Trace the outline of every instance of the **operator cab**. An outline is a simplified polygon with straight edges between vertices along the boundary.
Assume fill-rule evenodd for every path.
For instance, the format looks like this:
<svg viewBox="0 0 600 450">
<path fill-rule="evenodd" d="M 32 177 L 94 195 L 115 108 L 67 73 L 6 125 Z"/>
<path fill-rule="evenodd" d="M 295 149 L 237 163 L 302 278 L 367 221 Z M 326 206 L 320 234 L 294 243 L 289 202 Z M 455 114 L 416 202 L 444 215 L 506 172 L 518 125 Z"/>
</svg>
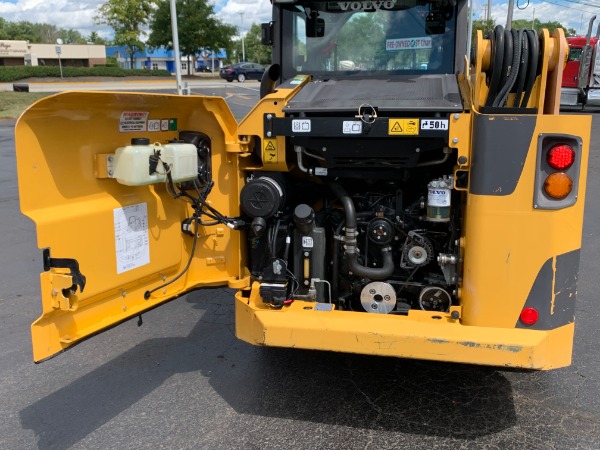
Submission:
<svg viewBox="0 0 600 450">
<path fill-rule="evenodd" d="M 466 52 L 466 3 L 452 0 L 440 1 L 405 0 L 326 1 L 291 1 L 274 0 L 273 22 L 262 27 L 273 46 L 273 63 L 280 66 L 277 83 L 294 84 L 294 76 L 311 75 L 311 80 L 289 103 L 286 113 L 355 112 L 362 103 L 370 104 L 379 112 L 450 113 L 464 111 L 455 74 L 462 71 Z"/>
<path fill-rule="evenodd" d="M 456 5 L 412 0 L 369 0 L 365 1 L 302 1 L 281 6 L 282 29 L 292 31 L 282 34 L 281 59 L 283 78 L 287 79 L 301 73 L 310 73 L 316 80 L 334 79 L 388 77 L 407 75 L 440 74 L 454 73 L 456 21 Z"/>
</svg>

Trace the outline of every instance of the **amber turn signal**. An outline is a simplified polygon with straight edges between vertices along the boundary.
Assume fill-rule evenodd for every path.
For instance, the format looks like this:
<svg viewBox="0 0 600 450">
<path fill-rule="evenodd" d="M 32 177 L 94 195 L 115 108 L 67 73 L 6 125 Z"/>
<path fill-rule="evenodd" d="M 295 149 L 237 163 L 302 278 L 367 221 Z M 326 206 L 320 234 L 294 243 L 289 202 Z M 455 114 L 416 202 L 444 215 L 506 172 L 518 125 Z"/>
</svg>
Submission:
<svg viewBox="0 0 600 450">
<path fill-rule="evenodd" d="M 573 185 L 573 181 L 566 173 L 562 172 L 557 172 L 549 175 L 546 179 L 544 183 L 544 190 L 546 194 L 550 197 L 554 199 L 560 200 L 566 198 L 572 190 Z"/>
</svg>

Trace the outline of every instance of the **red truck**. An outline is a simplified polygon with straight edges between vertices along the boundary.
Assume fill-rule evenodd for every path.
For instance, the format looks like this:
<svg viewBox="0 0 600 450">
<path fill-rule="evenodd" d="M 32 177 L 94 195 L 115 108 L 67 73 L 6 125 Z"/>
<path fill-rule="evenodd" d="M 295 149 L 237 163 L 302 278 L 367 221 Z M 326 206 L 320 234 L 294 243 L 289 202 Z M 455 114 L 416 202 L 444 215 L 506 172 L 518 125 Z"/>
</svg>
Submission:
<svg viewBox="0 0 600 450">
<path fill-rule="evenodd" d="M 590 21 L 586 37 L 571 37 L 567 38 L 569 48 L 568 57 L 563 73 L 563 77 L 561 93 L 561 106 L 580 106 L 583 110 L 586 105 L 600 105 L 600 60 L 598 48 L 600 30 L 599 26 L 595 37 L 591 37 L 593 22 L 597 16 L 593 16 Z"/>
</svg>

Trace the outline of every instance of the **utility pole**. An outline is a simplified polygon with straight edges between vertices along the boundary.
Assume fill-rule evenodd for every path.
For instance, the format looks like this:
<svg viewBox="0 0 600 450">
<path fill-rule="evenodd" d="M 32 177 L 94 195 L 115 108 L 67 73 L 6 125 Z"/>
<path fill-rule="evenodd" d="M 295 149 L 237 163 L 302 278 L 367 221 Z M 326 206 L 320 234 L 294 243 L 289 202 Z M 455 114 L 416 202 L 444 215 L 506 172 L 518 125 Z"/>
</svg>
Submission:
<svg viewBox="0 0 600 450">
<path fill-rule="evenodd" d="M 486 20 L 488 20 L 488 22 L 491 18 L 491 14 L 492 0 L 488 0 L 488 2 L 486 12 Z"/>
<path fill-rule="evenodd" d="M 245 62 L 245 47 L 243 29 L 243 17 L 245 13 L 244 12 L 240 12 L 241 20 L 241 27 L 240 32 L 242 44 L 242 62 Z"/>
<path fill-rule="evenodd" d="M 175 0 L 170 0 L 170 7 L 172 30 L 172 39 L 174 52 L 175 66 L 176 75 L 177 91 L 178 95 L 182 95 L 182 84 L 181 65 L 181 61 L 179 49 L 178 32 L 176 5 Z"/>
<path fill-rule="evenodd" d="M 507 30 L 511 30 L 512 26 L 513 15 L 514 5 L 514 0 L 509 0 L 508 7 L 508 11 L 506 25 L 505 29 Z"/>
</svg>

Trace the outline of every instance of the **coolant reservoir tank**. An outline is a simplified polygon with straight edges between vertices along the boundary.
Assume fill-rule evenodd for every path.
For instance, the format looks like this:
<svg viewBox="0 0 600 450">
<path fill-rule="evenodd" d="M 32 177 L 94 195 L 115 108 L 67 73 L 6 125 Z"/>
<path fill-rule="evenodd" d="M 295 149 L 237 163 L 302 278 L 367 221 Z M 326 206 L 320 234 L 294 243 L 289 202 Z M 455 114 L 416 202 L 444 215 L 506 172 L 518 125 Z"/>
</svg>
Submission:
<svg viewBox="0 0 600 450">
<path fill-rule="evenodd" d="M 116 149 L 113 161 L 113 177 L 121 184 L 131 186 L 138 186 L 164 182 L 167 178 L 167 172 L 170 172 L 173 182 L 177 183 L 192 180 L 198 176 L 198 161 L 196 145 L 185 143 L 171 143 L 163 145 L 159 143 L 150 144 L 147 138 L 133 138 L 131 145 Z M 167 163 L 168 169 L 166 169 L 163 163 Z"/>
</svg>

